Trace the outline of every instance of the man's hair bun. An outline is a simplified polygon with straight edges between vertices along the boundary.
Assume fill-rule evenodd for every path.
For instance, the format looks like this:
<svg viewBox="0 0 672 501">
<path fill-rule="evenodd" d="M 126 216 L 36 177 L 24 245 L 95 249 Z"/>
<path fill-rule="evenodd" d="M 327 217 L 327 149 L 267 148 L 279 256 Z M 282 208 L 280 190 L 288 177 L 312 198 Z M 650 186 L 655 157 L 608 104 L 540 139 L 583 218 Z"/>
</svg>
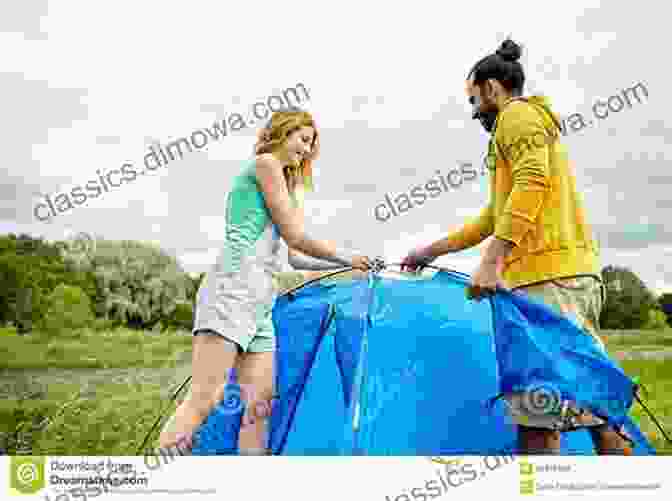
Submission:
<svg viewBox="0 0 672 501">
<path fill-rule="evenodd" d="M 506 61 L 517 61 L 521 57 L 522 51 L 521 47 L 510 39 L 506 39 L 500 46 L 495 53 L 496 54 Z"/>
</svg>

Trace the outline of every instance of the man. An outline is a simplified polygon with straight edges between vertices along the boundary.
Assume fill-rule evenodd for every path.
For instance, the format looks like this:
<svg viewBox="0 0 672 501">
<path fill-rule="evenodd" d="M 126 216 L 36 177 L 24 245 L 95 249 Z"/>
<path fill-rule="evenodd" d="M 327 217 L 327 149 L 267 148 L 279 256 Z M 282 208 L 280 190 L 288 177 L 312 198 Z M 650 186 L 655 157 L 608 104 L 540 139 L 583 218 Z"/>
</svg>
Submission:
<svg viewBox="0 0 672 501">
<path fill-rule="evenodd" d="M 587 222 L 565 147 L 559 143 L 559 121 L 542 95 L 523 99 L 524 71 L 518 60 L 521 54 L 520 46 L 507 39 L 496 52 L 480 60 L 467 76 L 467 96 L 473 108 L 473 118 L 479 120 L 491 137 L 487 161 L 490 171 L 490 202 L 478 217 L 453 234 L 426 247 L 413 250 L 405 259 L 403 269 L 416 270 L 440 256 L 475 246 L 493 236 L 471 281 L 468 295 L 478 300 L 500 286 L 523 290 L 532 298 L 543 301 L 560 313 L 568 315 L 604 350 L 604 345 L 598 335 L 600 313 L 604 297 L 597 246 Z M 626 442 L 601 419 L 570 404 L 570 409 L 581 415 L 571 425 L 563 412 L 539 414 L 530 408 L 530 394 L 516 393 L 505 396 L 510 411 L 518 426 L 518 447 L 523 454 L 558 454 L 560 449 L 560 432 L 580 426 L 588 427 L 598 454 L 629 454 Z"/>
</svg>

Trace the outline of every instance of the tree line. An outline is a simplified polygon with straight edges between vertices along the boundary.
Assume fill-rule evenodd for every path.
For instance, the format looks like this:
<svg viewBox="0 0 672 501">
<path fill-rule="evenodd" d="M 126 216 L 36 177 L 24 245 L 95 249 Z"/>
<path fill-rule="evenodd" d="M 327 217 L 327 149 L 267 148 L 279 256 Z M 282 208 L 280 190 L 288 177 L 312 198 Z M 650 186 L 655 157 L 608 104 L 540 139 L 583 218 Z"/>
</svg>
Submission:
<svg viewBox="0 0 672 501">
<path fill-rule="evenodd" d="M 197 291 L 204 274 L 193 276 L 186 272 L 175 258 L 154 244 L 126 240 L 120 241 L 98 238 L 87 240 L 69 240 L 50 242 L 24 234 L 0 235 L 0 325 L 12 325 L 22 334 L 34 331 L 54 334 L 64 330 L 89 327 L 103 330 L 120 326 L 144 330 L 191 329 Z M 608 291 L 601 317 L 601 327 L 607 329 L 660 329 L 672 325 L 672 292 L 657 297 L 634 272 L 625 267 L 607 266 L 601 272 Z M 291 272 L 277 277 L 281 290 L 302 282 L 301 273 Z"/>
<path fill-rule="evenodd" d="M 184 271 L 175 258 L 154 245 L 133 241 L 116 241 L 97 238 L 89 241 L 73 240 L 50 242 L 24 234 L 19 235 L 9 234 L 0 237 L 0 324 L 12 324 L 20 334 L 35 330 L 49 332 L 82 327 L 112 328 L 118 326 L 142 329 L 192 328 L 194 299 L 204 273 L 194 278 Z"/>
</svg>

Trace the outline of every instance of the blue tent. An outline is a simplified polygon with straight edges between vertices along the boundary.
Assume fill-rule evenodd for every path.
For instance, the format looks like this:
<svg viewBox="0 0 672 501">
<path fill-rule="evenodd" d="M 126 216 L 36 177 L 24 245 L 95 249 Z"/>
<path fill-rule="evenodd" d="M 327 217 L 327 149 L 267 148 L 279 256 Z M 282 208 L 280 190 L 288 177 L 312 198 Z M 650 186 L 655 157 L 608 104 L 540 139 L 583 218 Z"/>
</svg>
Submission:
<svg viewBox="0 0 672 501">
<path fill-rule="evenodd" d="M 488 300 L 477 302 L 465 298 L 468 276 L 444 270 L 430 278 L 404 279 L 369 273 L 369 278 L 338 283 L 314 283 L 278 298 L 273 315 L 278 337 L 276 384 L 277 395 L 270 423 L 269 448 L 274 455 L 487 455 L 516 453 L 515 427 L 502 400 L 494 397 L 506 391 L 537 388 L 538 401 L 531 403 L 541 408 L 563 398 L 572 398 L 627 432 L 635 440 L 634 453 L 642 456 L 656 453 L 628 414 L 633 402 L 634 383 L 617 364 L 599 350 L 590 336 L 573 336 L 579 328 L 544 305 L 508 291 L 500 291 Z M 237 454 L 237 438 L 242 412 L 222 411 L 232 406 L 224 400 L 196 433 L 193 455 Z M 562 433 L 562 454 L 595 454 L 588 431 Z M 572 346 L 563 338 L 576 340 Z"/>
</svg>

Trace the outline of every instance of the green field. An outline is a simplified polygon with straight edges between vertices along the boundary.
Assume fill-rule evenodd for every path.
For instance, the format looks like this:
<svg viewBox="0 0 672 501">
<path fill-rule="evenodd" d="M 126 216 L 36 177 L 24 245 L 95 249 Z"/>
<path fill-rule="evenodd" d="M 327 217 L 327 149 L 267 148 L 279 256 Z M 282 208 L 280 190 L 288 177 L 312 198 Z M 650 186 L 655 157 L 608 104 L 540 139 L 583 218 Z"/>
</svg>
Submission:
<svg viewBox="0 0 672 501">
<path fill-rule="evenodd" d="M 145 435 L 161 411 L 172 412 L 174 405 L 169 404 L 170 392 L 190 373 L 191 337 L 187 332 L 154 334 L 122 329 L 111 332 L 86 331 L 53 341 L 35 335 L 19 336 L 12 331 L 0 329 L 0 444 L 5 454 L 66 455 L 134 455 Z M 605 331 L 604 335 L 611 355 L 620 360 L 623 368 L 632 377 L 638 376 L 648 391 L 642 398 L 667 431 L 672 428 L 672 331 Z M 633 415 L 661 455 L 672 453 L 658 430 L 639 404 L 634 404 Z"/>
<path fill-rule="evenodd" d="M 161 409 L 167 404 L 170 390 L 189 374 L 192 341 L 189 333 L 154 334 L 122 329 L 105 333 L 86 331 L 71 338 L 50 342 L 39 337 L 6 334 L 0 336 L 2 359 L 0 366 L 0 446 L 10 454 L 25 453 L 44 455 L 133 455 Z"/>
</svg>

